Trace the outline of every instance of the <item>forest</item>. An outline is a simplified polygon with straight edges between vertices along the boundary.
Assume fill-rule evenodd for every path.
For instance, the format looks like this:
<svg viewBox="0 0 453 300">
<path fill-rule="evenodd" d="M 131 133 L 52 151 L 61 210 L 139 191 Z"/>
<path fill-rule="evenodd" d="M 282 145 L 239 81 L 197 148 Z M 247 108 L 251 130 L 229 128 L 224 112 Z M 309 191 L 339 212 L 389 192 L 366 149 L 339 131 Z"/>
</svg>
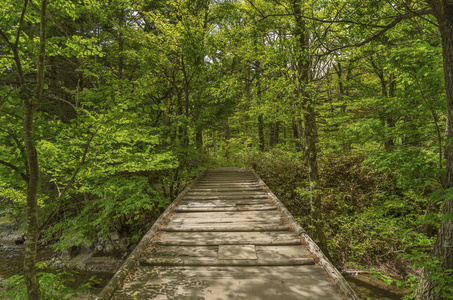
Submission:
<svg viewBox="0 0 453 300">
<path fill-rule="evenodd" d="M 453 299 L 453 52 L 453 1 L 446 0 L 117 0 L 2 0 L 0 14 L 0 211 L 26 233 L 24 276 L 28 299 L 46 299 L 46 290 L 40 287 L 36 258 L 37 245 L 44 243 L 58 254 L 83 243 L 94 248 L 97 240 L 115 232 L 133 246 L 198 171 L 221 166 L 253 167 L 340 270 L 365 269 L 386 281 L 411 290 L 406 299 Z"/>
</svg>

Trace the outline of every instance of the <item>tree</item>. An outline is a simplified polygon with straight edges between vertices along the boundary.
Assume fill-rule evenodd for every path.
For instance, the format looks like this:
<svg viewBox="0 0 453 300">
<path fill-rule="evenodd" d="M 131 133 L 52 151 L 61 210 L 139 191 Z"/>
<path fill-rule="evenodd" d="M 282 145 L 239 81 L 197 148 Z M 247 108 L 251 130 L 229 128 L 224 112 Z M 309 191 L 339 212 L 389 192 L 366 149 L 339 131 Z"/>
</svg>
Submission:
<svg viewBox="0 0 453 300">
<path fill-rule="evenodd" d="M 445 188 L 449 189 L 453 187 L 453 86 L 453 4 L 451 1 L 433 0 L 426 0 L 427 4 L 431 7 L 434 15 L 437 19 L 442 40 L 442 45 L 444 68 L 444 76 L 446 93 L 447 111 L 447 126 L 446 139 L 447 137 L 446 158 L 447 159 L 446 168 Z M 444 272 L 448 270 L 453 270 L 453 198 L 448 197 L 443 201 L 442 210 L 443 217 L 440 225 L 438 235 L 433 250 L 432 255 L 439 258 L 441 262 L 441 267 Z M 423 292 L 422 299 L 442 299 L 443 295 L 439 294 L 436 290 L 436 283 L 433 279 L 429 279 L 424 287 Z"/>
<path fill-rule="evenodd" d="M 43 0 L 38 11 L 39 17 L 39 46 L 36 69 L 36 83 L 33 87 L 25 78 L 19 44 L 22 34 L 22 30 L 29 3 L 25 0 L 21 12 L 20 18 L 16 27 L 15 41 L 11 41 L 10 38 L 4 30 L 0 30 L 0 34 L 3 40 L 8 46 L 13 55 L 16 69 L 19 81 L 19 91 L 24 105 L 23 126 L 23 137 L 25 148 L 27 167 L 26 177 L 27 185 L 26 201 L 27 239 L 25 251 L 24 266 L 25 282 L 27 286 L 28 295 L 29 299 L 41 299 L 41 293 L 38 281 L 36 275 L 36 269 L 35 265 L 36 261 L 37 245 L 40 233 L 40 228 L 38 218 L 38 210 L 37 197 L 39 185 L 40 174 L 37 154 L 34 136 L 34 124 L 35 114 L 39 108 L 43 93 L 44 85 L 45 60 L 46 42 L 46 26 L 47 0 Z"/>
</svg>

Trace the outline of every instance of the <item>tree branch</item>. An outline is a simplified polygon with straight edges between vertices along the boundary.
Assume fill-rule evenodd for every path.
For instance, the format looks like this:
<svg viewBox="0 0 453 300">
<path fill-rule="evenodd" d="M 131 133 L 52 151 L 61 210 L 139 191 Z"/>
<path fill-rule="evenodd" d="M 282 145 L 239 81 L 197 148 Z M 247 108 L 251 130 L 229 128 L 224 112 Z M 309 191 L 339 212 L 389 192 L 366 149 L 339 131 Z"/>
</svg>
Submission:
<svg viewBox="0 0 453 300">
<path fill-rule="evenodd" d="M 432 10 L 428 9 L 421 10 L 414 12 L 409 12 L 405 14 L 397 16 L 392 22 L 387 25 L 381 30 L 376 33 L 370 37 L 360 42 L 353 44 L 349 44 L 338 47 L 337 48 L 329 49 L 324 53 L 317 56 L 322 56 L 327 55 L 333 52 L 347 48 L 355 47 L 359 47 L 369 43 L 377 39 L 383 35 L 402 21 L 408 19 L 419 16 L 425 15 L 432 14 Z"/>
<path fill-rule="evenodd" d="M 1 30 L 0 31 L 0 35 L 8 45 L 13 53 L 13 58 L 15 62 L 21 86 L 24 87 L 25 85 L 25 79 L 20 59 L 19 54 L 17 49 L 20 38 L 20 34 L 26 10 L 28 4 L 28 0 L 26 0 L 22 11 L 21 14 L 18 31 L 16 36 L 16 40 L 14 44 L 12 43 L 6 34 L 6 33 Z"/>
<path fill-rule="evenodd" d="M 20 176 L 26 181 L 24 182 L 28 182 L 28 179 L 26 175 L 22 172 L 20 172 L 19 168 L 12 164 L 2 160 L 0 160 L 0 164 L 4 165 L 12 169 L 17 172 L 19 172 Z"/>
<path fill-rule="evenodd" d="M 25 15 L 28 4 L 28 0 L 25 0 L 24 7 L 21 13 L 20 22 L 19 20 L 19 25 L 16 36 L 16 40 L 14 46 L 17 49 L 20 40 L 20 36 L 22 29 L 23 22 Z"/>
<path fill-rule="evenodd" d="M 324 19 L 316 18 L 312 16 L 302 15 L 304 14 L 298 14 L 300 17 L 306 19 L 322 23 L 327 23 L 331 24 L 338 23 L 342 23 L 358 25 L 371 27 L 378 28 L 385 28 L 385 26 L 383 25 L 376 25 L 368 23 L 367 24 L 354 21 L 350 20 L 338 20 Z M 295 14 L 296 13 L 274 14 L 265 14 L 255 6 L 255 5 L 252 1 L 248 0 L 246 1 L 261 15 L 261 19 L 258 21 L 261 21 L 267 18 L 272 17 L 294 16 Z M 337 12 L 338 16 L 339 12 Z"/>
</svg>

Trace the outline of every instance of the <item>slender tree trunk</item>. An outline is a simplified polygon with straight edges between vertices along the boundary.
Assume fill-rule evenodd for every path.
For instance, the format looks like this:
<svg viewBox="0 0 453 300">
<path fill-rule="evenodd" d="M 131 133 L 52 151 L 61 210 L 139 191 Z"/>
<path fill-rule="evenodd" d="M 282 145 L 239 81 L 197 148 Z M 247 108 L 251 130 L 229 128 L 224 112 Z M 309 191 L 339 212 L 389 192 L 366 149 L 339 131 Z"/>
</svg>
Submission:
<svg viewBox="0 0 453 300">
<path fill-rule="evenodd" d="M 447 127 L 446 168 L 445 188 L 452 188 L 453 186 L 453 87 L 453 4 L 451 1 L 437 0 L 426 0 L 433 10 L 434 14 L 438 21 L 442 40 L 443 55 L 444 73 L 447 103 L 447 118 L 448 122 Z M 441 266 L 444 271 L 453 269 L 453 222 L 450 218 L 446 220 L 441 221 L 437 238 L 432 251 L 432 256 L 440 258 Z M 442 295 L 439 295 L 435 290 L 436 283 L 431 278 L 423 281 L 423 292 L 420 299 L 442 299 Z M 446 199 L 443 203 L 442 215 L 453 214 L 453 199 Z"/>
<path fill-rule="evenodd" d="M 216 132 L 214 129 L 212 137 L 213 139 L 213 147 L 214 157 L 217 157 L 217 139 Z"/>
<path fill-rule="evenodd" d="M 298 42 L 299 49 L 297 49 L 298 90 L 299 98 L 300 96 L 304 109 L 304 121 L 305 155 L 308 166 L 309 183 L 311 202 L 311 214 L 314 227 L 312 236 L 327 256 L 326 238 L 324 232 L 324 226 L 322 217 L 321 202 L 321 192 L 317 156 L 317 136 L 316 116 L 312 100 L 307 90 L 307 87 L 311 79 L 310 74 L 310 69 L 309 36 L 307 32 L 305 20 L 302 17 L 302 12 L 299 0 L 293 0 L 292 4 L 295 18 L 295 35 Z"/>
<path fill-rule="evenodd" d="M 274 144 L 274 142 L 273 137 L 274 137 L 273 133 L 274 129 L 274 125 L 273 123 L 269 123 L 268 126 L 269 135 L 268 144 L 269 148 L 273 148 Z"/>
<path fill-rule="evenodd" d="M 274 125 L 273 131 L 272 135 L 273 133 L 274 146 L 278 144 L 280 142 L 279 138 L 280 134 L 280 123 L 278 120 Z"/>
<path fill-rule="evenodd" d="M 389 81 L 389 85 L 388 98 L 390 99 L 394 97 L 395 97 L 395 81 L 394 74 L 393 72 L 390 76 Z M 390 152 L 394 150 L 395 146 L 395 144 L 393 138 L 387 134 L 386 135 L 384 145 L 386 151 Z M 386 112 L 385 114 L 386 124 L 386 128 L 392 130 L 395 126 L 396 125 L 394 119 L 392 115 L 392 113 Z"/>
<path fill-rule="evenodd" d="M 195 140 L 196 148 L 199 152 L 200 151 L 203 149 L 203 133 L 201 129 L 199 129 L 196 133 Z"/>
<path fill-rule="evenodd" d="M 35 114 L 40 104 L 42 96 L 44 81 L 45 59 L 46 35 L 46 18 L 47 0 L 44 0 L 41 5 L 40 18 L 40 37 L 39 54 L 37 68 L 37 83 L 35 95 L 29 98 L 27 94 L 24 100 L 24 121 L 23 126 L 24 136 L 24 140 L 27 158 L 27 168 L 28 178 L 26 207 L 27 227 L 24 263 L 24 277 L 27 288 L 28 297 L 32 300 L 39 300 L 42 298 L 39 284 L 36 274 L 36 266 L 35 268 L 37 249 L 37 244 L 40 233 L 38 214 L 37 196 L 39 185 L 39 171 L 38 156 L 36 151 L 34 137 L 33 138 L 34 127 L 33 123 Z"/>
<path fill-rule="evenodd" d="M 124 20 L 125 8 L 121 7 L 119 15 L 118 44 L 119 57 L 118 64 L 118 78 L 122 80 L 123 75 L 124 61 L 124 57 L 123 53 L 124 43 L 123 33 L 122 32 L 124 24 Z"/>
<path fill-rule="evenodd" d="M 258 127 L 259 143 L 259 147 L 260 151 L 264 151 L 265 149 L 264 129 L 264 125 L 263 116 L 261 113 L 258 117 Z"/>
<path fill-rule="evenodd" d="M 224 134 L 225 142 L 225 150 L 226 148 L 225 154 L 225 156 L 228 160 L 230 157 L 230 148 L 229 150 L 230 145 L 229 144 L 231 136 L 231 133 L 229 124 L 228 119 L 224 121 L 224 126 L 225 136 Z"/>
<path fill-rule="evenodd" d="M 26 100 L 24 102 L 25 107 L 24 118 L 24 139 L 28 164 L 28 178 L 26 210 L 27 222 L 26 245 L 25 249 L 24 268 L 25 281 L 27 288 L 29 299 L 41 299 L 39 283 L 36 277 L 36 268 L 35 268 L 37 249 L 37 244 L 40 232 L 39 231 L 37 195 L 39 184 L 39 172 L 38 159 L 33 136 L 33 127 L 34 111 L 35 109 L 33 103 Z"/>
<path fill-rule="evenodd" d="M 300 152 L 303 151 L 303 145 L 302 126 L 302 122 L 300 117 L 296 118 L 293 117 L 292 120 L 293 138 L 295 142 L 295 144 L 296 152 Z"/>
</svg>

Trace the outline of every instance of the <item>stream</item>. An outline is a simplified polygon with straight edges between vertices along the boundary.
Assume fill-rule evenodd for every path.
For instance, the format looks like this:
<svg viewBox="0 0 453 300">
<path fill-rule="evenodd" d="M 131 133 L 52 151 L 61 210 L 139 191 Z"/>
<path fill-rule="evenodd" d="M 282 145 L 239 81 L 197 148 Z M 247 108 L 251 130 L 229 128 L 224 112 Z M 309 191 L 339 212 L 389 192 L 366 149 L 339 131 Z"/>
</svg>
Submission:
<svg viewBox="0 0 453 300">
<path fill-rule="evenodd" d="M 0 242 L 0 280 L 7 279 L 13 275 L 22 274 L 23 270 L 24 249 L 24 245 L 17 245 L 8 243 Z M 71 275 L 71 281 L 67 284 L 72 288 L 76 289 L 81 285 L 87 283 L 89 279 L 93 276 L 100 281 L 90 288 L 88 292 L 95 295 L 99 294 L 105 285 L 106 285 L 113 275 L 112 273 L 102 272 L 78 271 L 75 274 Z M 54 256 L 54 252 L 50 249 L 39 247 L 38 252 L 37 261 L 47 261 Z M 59 271 L 63 271 L 65 269 L 59 270 L 49 270 L 44 271 L 54 273 Z"/>
</svg>

